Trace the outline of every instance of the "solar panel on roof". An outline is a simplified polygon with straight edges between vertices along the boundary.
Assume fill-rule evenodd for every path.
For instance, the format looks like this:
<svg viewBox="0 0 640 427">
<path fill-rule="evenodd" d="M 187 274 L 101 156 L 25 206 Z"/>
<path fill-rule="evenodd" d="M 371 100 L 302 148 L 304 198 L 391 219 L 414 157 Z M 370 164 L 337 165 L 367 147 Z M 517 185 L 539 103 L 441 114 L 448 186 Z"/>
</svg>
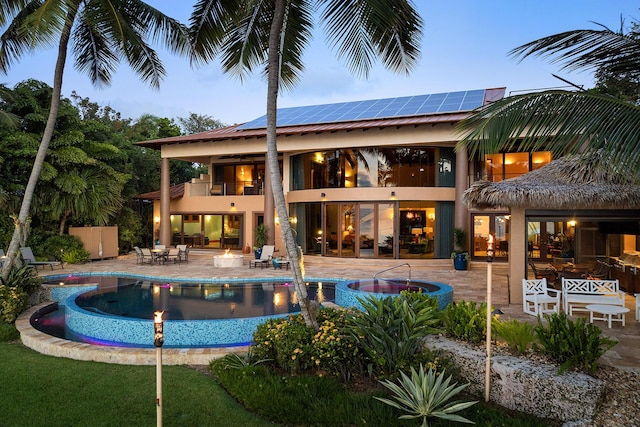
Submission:
<svg viewBox="0 0 640 427">
<path fill-rule="evenodd" d="M 277 120 L 278 127 L 313 124 L 343 122 L 372 119 L 404 117 L 429 114 L 468 111 L 478 108 L 483 105 L 485 94 L 485 89 L 477 90 L 411 96 L 370 100 L 308 106 L 283 108 L 278 109 Z M 238 129 L 255 129 L 266 128 L 266 115 L 238 127 Z"/>
</svg>

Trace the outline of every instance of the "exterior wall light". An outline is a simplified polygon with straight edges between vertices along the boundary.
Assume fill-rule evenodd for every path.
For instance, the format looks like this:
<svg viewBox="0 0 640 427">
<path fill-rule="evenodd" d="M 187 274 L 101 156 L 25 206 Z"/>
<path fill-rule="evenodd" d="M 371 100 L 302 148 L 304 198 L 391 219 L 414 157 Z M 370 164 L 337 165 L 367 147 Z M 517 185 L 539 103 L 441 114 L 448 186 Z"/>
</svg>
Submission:
<svg viewBox="0 0 640 427">
<path fill-rule="evenodd" d="M 326 196 L 326 195 L 323 191 L 321 194 L 321 198 L 327 197 Z"/>
<path fill-rule="evenodd" d="M 395 191 L 392 191 L 391 193 L 391 197 L 395 197 L 396 195 Z"/>
<path fill-rule="evenodd" d="M 231 207 L 234 207 L 235 205 L 234 201 L 233 203 L 232 201 L 230 204 Z"/>
</svg>

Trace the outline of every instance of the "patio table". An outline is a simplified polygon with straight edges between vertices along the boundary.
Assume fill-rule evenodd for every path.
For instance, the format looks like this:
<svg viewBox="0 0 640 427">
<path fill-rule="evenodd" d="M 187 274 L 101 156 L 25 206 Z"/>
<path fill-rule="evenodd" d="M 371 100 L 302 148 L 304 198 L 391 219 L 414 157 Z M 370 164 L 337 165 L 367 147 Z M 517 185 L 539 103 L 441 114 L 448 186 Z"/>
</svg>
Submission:
<svg viewBox="0 0 640 427">
<path fill-rule="evenodd" d="M 594 320 L 600 320 L 607 321 L 608 325 L 608 328 L 611 328 L 612 321 L 620 321 L 623 327 L 625 324 L 625 314 L 630 311 L 628 308 L 620 306 L 613 305 L 599 304 L 590 304 L 586 305 L 586 309 L 590 311 L 590 323 L 593 323 Z M 594 317 L 594 313 L 598 313 L 603 315 L 603 317 Z"/>
</svg>

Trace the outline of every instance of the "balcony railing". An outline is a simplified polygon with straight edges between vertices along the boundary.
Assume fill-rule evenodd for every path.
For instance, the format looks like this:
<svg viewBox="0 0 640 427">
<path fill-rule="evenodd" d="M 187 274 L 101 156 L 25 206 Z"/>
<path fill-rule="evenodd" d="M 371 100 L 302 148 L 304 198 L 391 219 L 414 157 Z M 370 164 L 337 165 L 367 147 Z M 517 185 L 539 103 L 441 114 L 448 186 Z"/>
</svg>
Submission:
<svg viewBox="0 0 640 427">
<path fill-rule="evenodd" d="M 234 181 L 211 184 L 209 182 L 197 181 L 189 184 L 190 186 L 190 190 L 189 195 L 194 196 L 217 196 L 260 195 L 264 194 L 264 183 L 261 181 Z"/>
</svg>

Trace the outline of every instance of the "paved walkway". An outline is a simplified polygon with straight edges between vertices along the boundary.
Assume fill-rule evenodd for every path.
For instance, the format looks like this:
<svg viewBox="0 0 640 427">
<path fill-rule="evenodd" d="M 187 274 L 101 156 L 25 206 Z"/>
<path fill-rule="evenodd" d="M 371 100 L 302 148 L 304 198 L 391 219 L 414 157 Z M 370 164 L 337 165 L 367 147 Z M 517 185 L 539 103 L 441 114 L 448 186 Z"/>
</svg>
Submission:
<svg viewBox="0 0 640 427">
<path fill-rule="evenodd" d="M 304 258 L 306 278 L 332 278 L 355 279 L 370 278 L 379 271 L 398 266 L 390 272 L 384 273 L 380 277 L 408 277 L 409 270 L 412 278 L 446 283 L 454 287 L 454 300 L 486 302 L 487 262 L 472 262 L 468 271 L 455 271 L 449 259 L 440 260 L 342 259 L 308 256 Z M 175 278 L 203 278 L 220 277 L 239 278 L 262 277 L 281 277 L 291 275 L 288 270 L 275 270 L 271 267 L 265 268 L 249 268 L 250 255 L 246 254 L 242 268 L 217 268 L 213 266 L 213 255 L 220 255 L 222 251 L 203 251 L 191 250 L 188 263 L 159 265 L 137 264 L 135 254 L 131 254 L 112 259 L 96 261 L 82 265 L 69 265 L 61 270 L 40 270 L 40 275 L 59 274 L 70 274 L 78 272 L 121 272 Z M 28 324 L 28 315 L 26 312 L 17 323 L 23 337 L 41 348 L 43 352 L 55 351 L 56 355 L 65 355 L 79 348 L 91 354 L 81 356 L 86 360 L 119 360 L 124 363 L 155 363 L 155 351 L 151 349 L 117 349 L 92 346 L 55 339 L 32 330 Z M 603 357 L 602 363 L 640 372 L 640 324 L 635 321 L 635 298 L 627 295 L 627 306 L 630 310 L 626 317 L 626 326 L 622 327 L 618 321 L 609 330 L 604 322 L 597 322 L 605 334 L 619 340 L 618 344 Z M 506 263 L 492 263 L 492 296 L 493 306 L 503 311 L 503 318 L 525 320 L 535 323 L 536 319 L 523 313 L 521 301 L 510 301 L 508 285 L 508 271 Z M 206 362 L 224 352 L 219 349 L 202 349 L 174 350 L 164 349 L 165 359 L 170 358 L 177 364 Z"/>
</svg>

